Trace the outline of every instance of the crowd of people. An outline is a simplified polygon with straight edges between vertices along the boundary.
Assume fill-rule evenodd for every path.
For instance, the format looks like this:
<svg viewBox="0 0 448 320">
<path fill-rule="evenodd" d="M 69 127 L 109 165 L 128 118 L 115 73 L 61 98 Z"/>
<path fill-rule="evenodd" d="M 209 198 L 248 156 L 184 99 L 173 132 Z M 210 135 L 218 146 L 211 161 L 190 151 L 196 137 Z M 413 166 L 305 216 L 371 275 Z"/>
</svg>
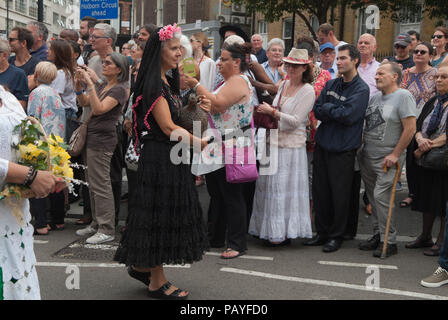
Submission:
<svg viewBox="0 0 448 320">
<path fill-rule="evenodd" d="M 0 183 L 23 183 L 34 191 L 36 198 L 22 201 L 25 225 L 19 225 L 12 217 L 11 209 L 0 201 L 1 242 L 0 247 L 0 299 L 40 299 L 32 242 L 32 234 L 41 236 L 64 229 L 66 213 L 73 201 L 82 200 L 84 216 L 75 223 L 83 227 L 75 232 L 90 244 L 108 243 L 120 232 L 121 239 L 113 260 L 126 264 L 129 275 L 145 284 L 150 298 L 184 300 L 190 292 L 178 288 L 166 279 L 163 265 L 198 262 L 209 248 L 223 248 L 221 259 L 233 259 L 248 252 L 247 235 L 252 235 L 270 247 L 288 246 L 293 239 L 305 239 L 304 246 L 321 246 L 324 253 L 336 252 L 345 241 L 353 240 L 357 233 L 361 184 L 365 187 L 363 200 L 372 219 L 372 237 L 359 243 L 359 249 L 372 251 L 373 257 L 381 257 L 384 241 L 387 236 L 386 256 L 397 254 L 398 229 L 393 220 L 386 236 L 389 202 L 394 186 L 394 178 L 405 166 L 409 194 L 399 205 L 422 213 L 422 231 L 415 241 L 405 244 L 408 249 L 425 248 L 424 255 L 439 256 L 440 265 L 434 273 L 420 282 L 425 287 L 437 287 L 448 283 L 448 238 L 445 221 L 448 197 L 447 166 L 428 159 L 446 145 L 448 90 L 448 29 L 437 26 L 430 42 L 422 41 L 416 31 L 399 34 L 394 41 L 394 55 L 380 61 L 375 60 L 376 40 L 372 34 L 362 34 L 354 45 L 337 39 L 332 25 L 325 23 L 317 31 L 317 41 L 303 35 L 286 55 L 284 40 L 272 38 L 263 49 L 263 39 L 258 33 L 250 37 L 237 26 L 231 25 L 219 29 L 223 41 L 219 57 L 213 60 L 207 35 L 200 31 L 188 36 L 175 24 L 161 27 L 146 23 L 129 42 L 123 44 L 120 53 L 116 50 L 117 33 L 110 25 L 85 16 L 78 30 L 63 29 L 57 39 L 48 41 L 48 31 L 43 23 L 31 22 L 24 28 L 14 27 L 6 40 L 0 40 Z M 81 154 L 71 160 L 87 166 L 87 170 L 75 170 L 75 177 L 87 182 L 73 196 L 53 174 L 14 164 L 17 160 L 9 147 L 16 137 L 12 128 L 28 115 L 39 120 L 47 134 L 55 134 L 69 141 L 81 124 L 87 127 L 86 143 Z M 120 208 L 123 167 L 128 179 L 128 214 L 125 226 L 117 231 Z M 204 183 L 211 197 L 205 222 L 196 189 Z M 437 240 L 433 243 L 432 230 L 436 216 L 441 222 Z M 184 146 L 177 155 L 187 161 L 175 162 L 172 156 L 179 144 Z M 244 159 L 239 159 L 236 150 L 244 150 Z M 194 128 L 199 120 L 200 135 Z"/>
</svg>

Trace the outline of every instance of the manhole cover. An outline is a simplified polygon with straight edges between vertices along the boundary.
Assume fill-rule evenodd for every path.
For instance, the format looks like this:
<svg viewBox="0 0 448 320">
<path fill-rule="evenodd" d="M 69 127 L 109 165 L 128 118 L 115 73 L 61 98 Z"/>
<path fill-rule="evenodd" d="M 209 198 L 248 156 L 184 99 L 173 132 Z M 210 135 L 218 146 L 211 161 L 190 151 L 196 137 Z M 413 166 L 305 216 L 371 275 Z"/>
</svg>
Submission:
<svg viewBox="0 0 448 320">
<path fill-rule="evenodd" d="M 78 240 L 71 243 L 65 247 L 53 254 L 53 256 L 58 258 L 87 260 L 108 262 L 112 261 L 119 244 L 120 240 L 120 235 L 116 235 L 115 240 L 101 244 L 94 245 L 86 243 L 86 238 Z"/>
</svg>

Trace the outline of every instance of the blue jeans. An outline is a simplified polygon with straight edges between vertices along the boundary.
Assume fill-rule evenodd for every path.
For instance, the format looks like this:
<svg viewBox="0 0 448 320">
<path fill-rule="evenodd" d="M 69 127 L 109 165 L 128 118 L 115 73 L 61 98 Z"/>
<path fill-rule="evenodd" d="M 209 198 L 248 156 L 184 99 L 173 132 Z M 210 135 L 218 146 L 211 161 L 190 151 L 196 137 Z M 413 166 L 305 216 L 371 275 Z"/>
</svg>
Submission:
<svg viewBox="0 0 448 320">
<path fill-rule="evenodd" d="M 445 227 L 444 238 L 440 252 L 439 257 L 439 265 L 446 270 L 448 270 L 448 224 L 446 221 L 445 223 Z M 448 201 L 447 203 L 447 214 L 448 212 Z"/>
</svg>

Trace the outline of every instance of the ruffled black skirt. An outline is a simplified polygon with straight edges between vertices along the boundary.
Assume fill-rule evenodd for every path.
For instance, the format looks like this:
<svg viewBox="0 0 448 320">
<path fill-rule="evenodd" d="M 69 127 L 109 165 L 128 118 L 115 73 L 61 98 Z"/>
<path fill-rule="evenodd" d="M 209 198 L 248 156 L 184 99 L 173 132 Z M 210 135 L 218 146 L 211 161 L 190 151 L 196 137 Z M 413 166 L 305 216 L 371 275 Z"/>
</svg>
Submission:
<svg viewBox="0 0 448 320">
<path fill-rule="evenodd" d="M 150 140 L 146 141 L 139 160 L 137 188 L 131 201 L 126 229 L 120 242 L 119 248 L 115 254 L 114 260 L 124 264 L 144 268 L 154 267 L 163 264 L 183 264 L 201 260 L 204 253 L 208 248 L 208 239 L 197 192 L 189 164 L 174 165 L 169 158 L 172 145 L 162 142 Z"/>
</svg>

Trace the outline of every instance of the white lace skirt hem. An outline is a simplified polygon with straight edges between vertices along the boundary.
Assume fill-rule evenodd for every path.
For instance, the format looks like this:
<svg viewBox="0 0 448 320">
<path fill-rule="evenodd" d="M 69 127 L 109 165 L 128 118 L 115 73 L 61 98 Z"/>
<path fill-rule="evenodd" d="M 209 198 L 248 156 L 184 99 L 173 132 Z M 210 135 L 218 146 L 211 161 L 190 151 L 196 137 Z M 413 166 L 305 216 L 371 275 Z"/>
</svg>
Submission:
<svg viewBox="0 0 448 320">
<path fill-rule="evenodd" d="M 282 241 L 286 239 L 305 238 L 312 238 L 312 230 L 310 217 L 308 171 L 306 148 L 301 148 L 278 148 L 278 169 L 276 173 L 272 175 L 261 175 L 257 181 L 252 214 L 249 227 L 249 234 L 274 242 Z"/>
</svg>

